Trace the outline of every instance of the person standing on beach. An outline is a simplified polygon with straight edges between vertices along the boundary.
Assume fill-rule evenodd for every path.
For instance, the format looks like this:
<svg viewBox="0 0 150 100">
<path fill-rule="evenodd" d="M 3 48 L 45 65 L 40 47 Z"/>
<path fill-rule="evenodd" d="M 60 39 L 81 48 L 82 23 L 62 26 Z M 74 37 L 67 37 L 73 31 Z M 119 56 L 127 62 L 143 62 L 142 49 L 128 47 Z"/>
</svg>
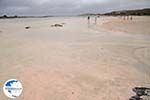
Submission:
<svg viewBox="0 0 150 100">
<path fill-rule="evenodd" d="M 130 19 L 131 20 L 134 18 L 131 16 Z"/>
<path fill-rule="evenodd" d="M 88 16 L 88 24 L 90 24 L 90 16 Z"/>
<path fill-rule="evenodd" d="M 123 20 L 126 20 L 126 18 L 127 17 L 123 16 Z"/>
<path fill-rule="evenodd" d="M 95 16 L 95 24 L 97 24 L 97 16 Z"/>
<path fill-rule="evenodd" d="M 127 20 L 129 20 L 129 15 L 127 15 Z"/>
</svg>

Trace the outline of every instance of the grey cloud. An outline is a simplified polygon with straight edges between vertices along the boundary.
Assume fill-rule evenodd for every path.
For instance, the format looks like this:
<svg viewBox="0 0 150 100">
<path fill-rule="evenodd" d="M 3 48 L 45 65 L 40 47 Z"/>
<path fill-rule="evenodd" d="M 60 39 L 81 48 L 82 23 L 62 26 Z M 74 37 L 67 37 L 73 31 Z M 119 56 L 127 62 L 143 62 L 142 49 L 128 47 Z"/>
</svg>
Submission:
<svg viewBox="0 0 150 100">
<path fill-rule="evenodd" d="M 73 15 L 83 13 L 93 12 L 94 13 L 99 13 L 108 12 L 114 10 L 130 9 L 139 8 L 145 8 L 150 7 L 150 0 L 0 0 L 0 15 L 6 14 L 11 15 Z"/>
</svg>

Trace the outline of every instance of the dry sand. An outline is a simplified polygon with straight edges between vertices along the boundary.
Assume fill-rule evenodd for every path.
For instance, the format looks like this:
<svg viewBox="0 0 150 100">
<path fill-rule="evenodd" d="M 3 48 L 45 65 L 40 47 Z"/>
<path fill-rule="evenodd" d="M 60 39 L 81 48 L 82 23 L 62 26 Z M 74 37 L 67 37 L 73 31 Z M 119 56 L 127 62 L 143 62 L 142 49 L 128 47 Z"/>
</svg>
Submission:
<svg viewBox="0 0 150 100">
<path fill-rule="evenodd" d="M 131 96 L 135 94 L 131 90 L 136 86 L 141 86 L 150 87 L 150 37 L 143 35 L 129 34 L 117 32 L 109 32 L 101 30 L 98 31 L 94 29 L 95 26 L 91 23 L 89 28 L 87 24 L 87 19 L 83 17 L 67 17 L 63 18 L 59 17 L 57 18 L 46 18 L 10 19 L 0 20 L 0 82 L 2 83 L 11 78 L 15 78 L 20 80 L 23 85 L 23 92 L 21 96 L 16 100 L 127 100 Z M 3 94 L 2 87 L 0 88 L 0 99 L 5 100 L 10 100 Z M 63 27 L 50 27 L 52 25 L 61 23 L 65 23 Z M 101 23 L 105 23 L 109 18 L 101 18 L 103 19 L 98 19 Z M 29 30 L 24 28 L 28 26 L 32 27 Z"/>
</svg>

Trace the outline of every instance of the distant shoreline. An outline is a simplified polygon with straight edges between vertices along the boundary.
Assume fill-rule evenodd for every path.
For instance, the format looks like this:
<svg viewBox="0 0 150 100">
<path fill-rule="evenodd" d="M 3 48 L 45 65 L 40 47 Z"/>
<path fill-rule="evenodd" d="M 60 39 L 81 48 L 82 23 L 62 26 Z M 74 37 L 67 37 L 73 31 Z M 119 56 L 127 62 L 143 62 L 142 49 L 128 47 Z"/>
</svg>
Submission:
<svg viewBox="0 0 150 100">
<path fill-rule="evenodd" d="M 0 19 L 9 19 L 22 18 L 42 18 L 55 17 L 53 16 L 7 16 L 3 15 L 5 16 L 0 16 Z"/>
</svg>

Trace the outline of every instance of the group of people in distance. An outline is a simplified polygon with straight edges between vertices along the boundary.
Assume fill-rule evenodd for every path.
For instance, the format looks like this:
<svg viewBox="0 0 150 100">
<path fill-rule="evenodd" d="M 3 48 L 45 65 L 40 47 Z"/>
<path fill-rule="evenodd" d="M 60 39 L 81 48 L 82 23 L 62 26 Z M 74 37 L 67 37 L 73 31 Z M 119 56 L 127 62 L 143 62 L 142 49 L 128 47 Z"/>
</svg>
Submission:
<svg viewBox="0 0 150 100">
<path fill-rule="evenodd" d="M 91 17 L 89 15 L 88 17 L 88 24 L 90 24 L 90 21 Z M 95 16 L 95 21 L 94 19 L 96 25 L 97 23 L 97 16 Z"/>
<path fill-rule="evenodd" d="M 127 16 L 129 15 L 125 16 L 121 16 L 121 19 L 123 17 L 123 20 L 133 20 L 133 17 L 131 16 Z M 97 23 L 97 18 L 100 16 L 95 16 L 94 19 L 96 25 Z M 90 24 L 90 21 L 91 17 L 89 15 L 88 17 L 88 24 Z"/>
<path fill-rule="evenodd" d="M 123 16 L 123 19 L 126 20 L 133 20 L 133 17 L 131 16 Z"/>
</svg>

